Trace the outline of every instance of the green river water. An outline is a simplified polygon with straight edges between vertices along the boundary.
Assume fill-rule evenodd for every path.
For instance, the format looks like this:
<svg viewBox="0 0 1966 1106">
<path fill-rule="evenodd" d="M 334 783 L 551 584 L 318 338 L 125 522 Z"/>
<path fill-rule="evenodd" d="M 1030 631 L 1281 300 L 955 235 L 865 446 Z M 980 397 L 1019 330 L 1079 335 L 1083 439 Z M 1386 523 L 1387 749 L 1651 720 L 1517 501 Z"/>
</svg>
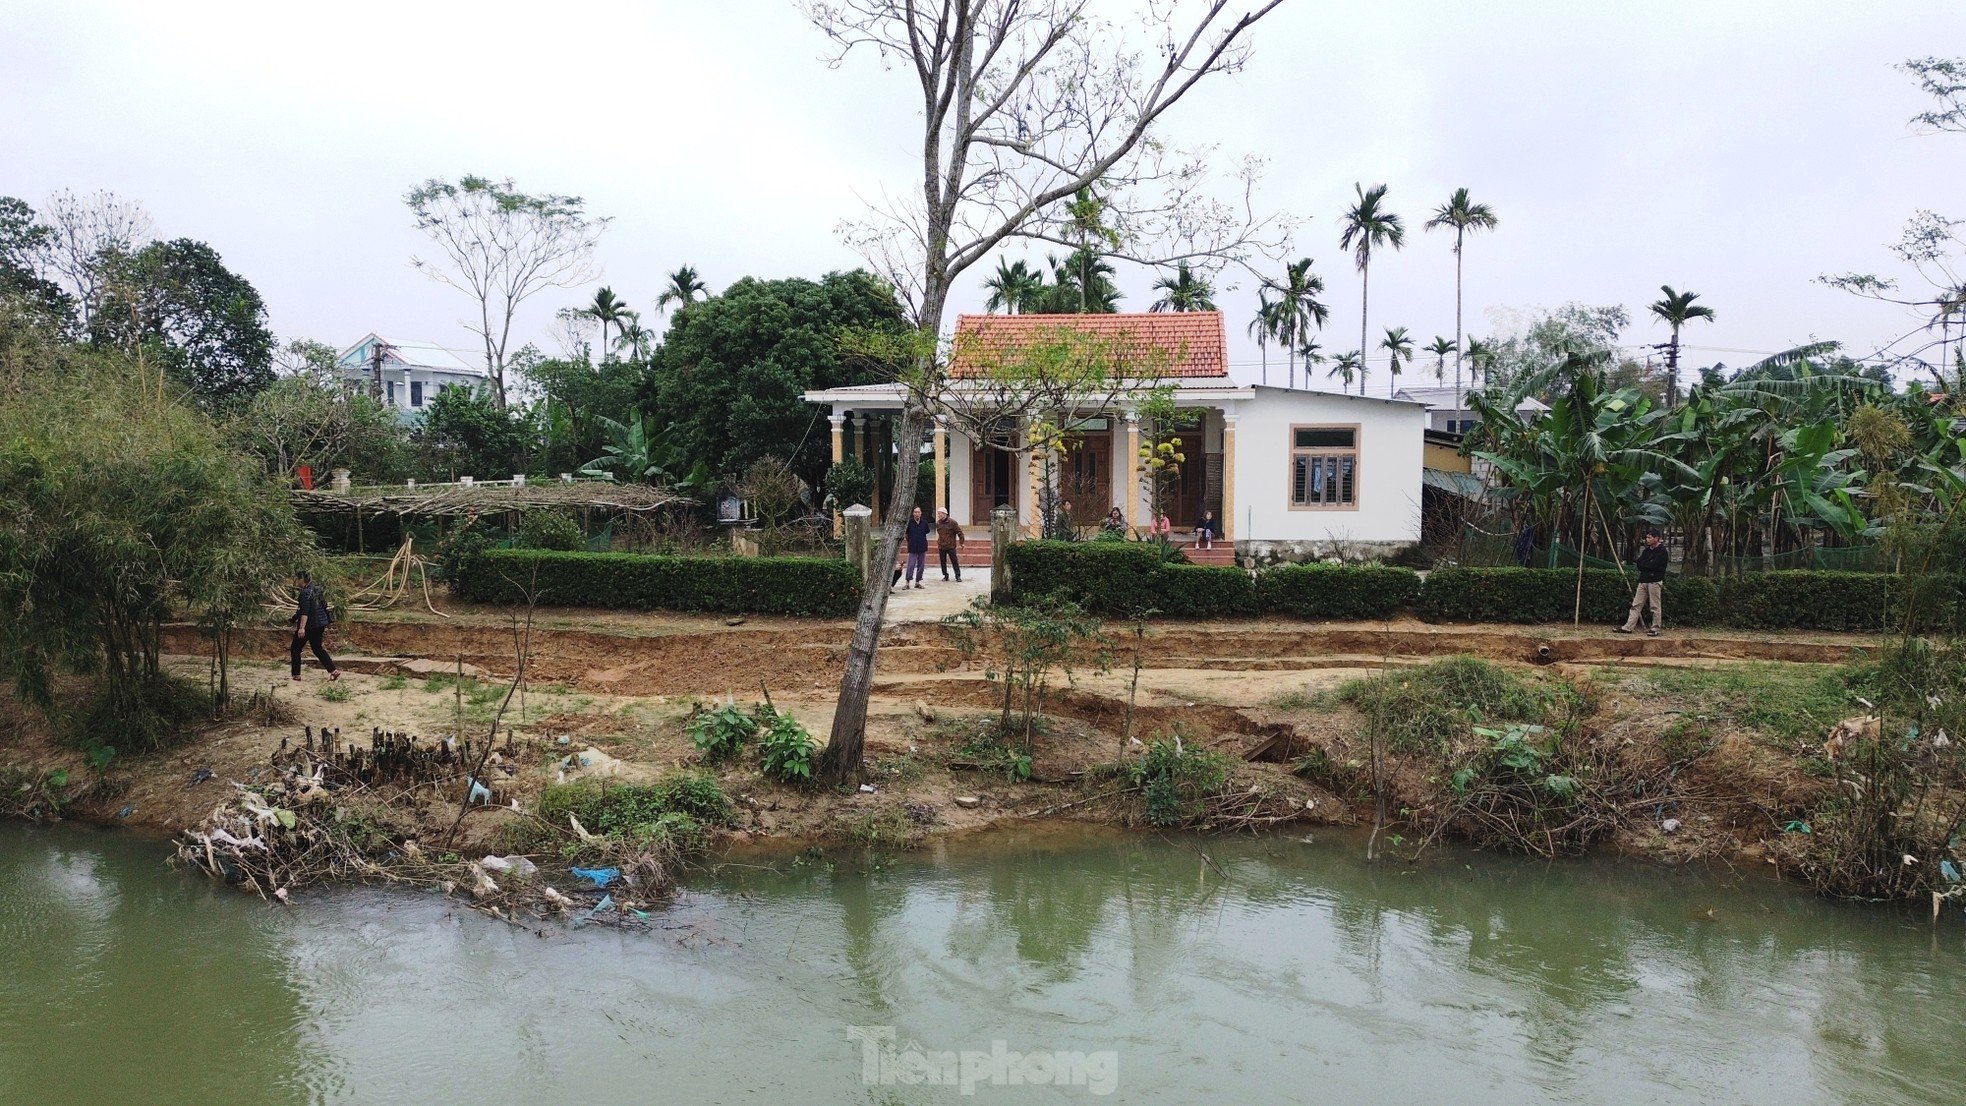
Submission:
<svg viewBox="0 0 1966 1106">
<path fill-rule="evenodd" d="M 1326 1103 L 1962 1103 L 1966 1094 L 1966 932 L 1956 910 L 1935 928 L 1921 911 L 1833 904 L 1758 876 L 1646 868 L 1610 858 L 1553 865 L 1459 854 L 1415 868 L 1366 866 L 1352 837 L 1190 841 L 1052 832 L 996 837 L 893 860 L 731 865 L 701 876 L 649 934 L 507 926 L 431 896 L 345 888 L 281 909 L 167 870 L 158 840 L 91 829 L 0 827 L 0 1104 L 7 1106 L 340 1103 L 925 1103 L 929 1102 Z"/>
</svg>

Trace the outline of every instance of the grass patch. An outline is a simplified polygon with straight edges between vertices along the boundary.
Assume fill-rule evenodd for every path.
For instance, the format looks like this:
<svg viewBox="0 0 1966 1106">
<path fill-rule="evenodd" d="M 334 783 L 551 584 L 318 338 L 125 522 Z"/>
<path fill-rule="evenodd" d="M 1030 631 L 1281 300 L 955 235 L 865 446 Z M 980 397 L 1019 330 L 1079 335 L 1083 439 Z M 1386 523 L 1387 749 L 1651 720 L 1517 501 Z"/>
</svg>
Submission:
<svg viewBox="0 0 1966 1106">
<path fill-rule="evenodd" d="M 330 682 L 321 687 L 318 694 L 321 699 L 331 702 L 344 702 L 349 700 L 353 693 L 349 687 L 339 682 Z"/>
<path fill-rule="evenodd" d="M 1286 712 L 1311 710 L 1329 707 L 1333 700 L 1331 692 L 1306 689 L 1295 689 L 1277 693 L 1264 701 L 1263 706 L 1269 709 Z"/>
<path fill-rule="evenodd" d="M 735 819 L 732 801 L 715 779 L 705 775 L 685 773 L 651 784 L 603 784 L 592 780 L 548 785 L 535 802 L 533 813 L 544 823 L 514 823 L 502 840 L 507 847 L 533 853 L 557 850 L 572 860 L 589 852 L 607 852 L 611 847 L 665 845 L 691 850 L 704 844 L 706 826 L 729 825 Z M 608 840 L 599 845 L 569 840 L 570 816 L 590 832 Z"/>
<path fill-rule="evenodd" d="M 1668 743 L 1686 744 L 1715 729 L 1746 730 L 1783 744 L 1820 740 L 1834 723 L 1863 710 L 1850 689 L 1851 669 L 1828 665 L 1752 663 L 1719 667 L 1658 668 L 1641 672 L 1606 671 L 1601 674 L 1636 698 L 1678 703 L 1684 715 L 1663 736 Z"/>
<path fill-rule="evenodd" d="M 408 684 L 407 678 L 402 673 L 394 673 L 383 679 L 378 685 L 379 690 L 389 691 L 404 690 Z"/>
<path fill-rule="evenodd" d="M 870 848 L 911 848 L 919 844 L 926 835 L 926 829 L 906 810 L 896 806 L 841 815 L 838 824 L 842 835 L 852 845 Z"/>
<path fill-rule="evenodd" d="M 1470 657 L 1454 657 L 1410 669 L 1389 671 L 1347 682 L 1335 690 L 1333 697 L 1379 719 L 1385 730 L 1388 749 L 1397 753 L 1447 752 L 1454 740 L 1467 734 L 1473 726 L 1515 722 L 1555 727 L 1583 711 L 1582 697 L 1575 688 L 1561 681 L 1524 678 L 1490 662 Z"/>
</svg>

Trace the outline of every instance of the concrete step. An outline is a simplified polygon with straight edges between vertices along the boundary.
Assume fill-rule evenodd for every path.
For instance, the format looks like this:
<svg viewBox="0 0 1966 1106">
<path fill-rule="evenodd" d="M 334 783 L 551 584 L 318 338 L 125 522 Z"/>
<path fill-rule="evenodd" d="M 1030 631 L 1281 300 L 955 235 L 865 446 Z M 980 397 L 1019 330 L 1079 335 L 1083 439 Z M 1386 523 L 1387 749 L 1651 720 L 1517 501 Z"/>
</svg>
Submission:
<svg viewBox="0 0 1966 1106">
<path fill-rule="evenodd" d="M 1235 562 L 1234 550 L 1232 546 L 1226 543 L 1215 543 L 1209 548 L 1203 549 L 1193 545 L 1185 545 L 1181 547 L 1181 554 L 1191 563 L 1199 565 L 1222 566 L 1233 566 Z"/>
</svg>

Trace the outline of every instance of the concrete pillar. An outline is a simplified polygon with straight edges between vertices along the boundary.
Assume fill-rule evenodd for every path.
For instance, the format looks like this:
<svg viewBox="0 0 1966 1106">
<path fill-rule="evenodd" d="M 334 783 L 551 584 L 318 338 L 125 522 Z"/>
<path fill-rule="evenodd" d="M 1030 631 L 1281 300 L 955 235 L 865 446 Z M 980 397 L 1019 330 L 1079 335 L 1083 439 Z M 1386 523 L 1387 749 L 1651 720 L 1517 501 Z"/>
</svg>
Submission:
<svg viewBox="0 0 1966 1106">
<path fill-rule="evenodd" d="M 1039 494 L 1040 478 L 1040 468 L 1037 450 L 1028 448 L 1024 453 L 1026 472 L 1026 483 L 1024 500 L 1028 534 L 1034 538 L 1041 538 L 1044 534 L 1042 504 Z"/>
<path fill-rule="evenodd" d="M 1225 411 L 1223 415 L 1222 444 L 1222 500 L 1220 521 L 1223 540 L 1231 543 L 1242 535 L 1236 522 L 1235 479 L 1235 442 L 1238 417 L 1237 413 Z"/>
<path fill-rule="evenodd" d="M 863 438 L 869 439 L 869 464 L 874 476 L 872 487 L 872 509 L 877 517 L 885 518 L 885 511 L 887 490 L 883 472 L 883 464 L 886 459 L 885 438 L 885 420 L 876 422 L 871 414 L 863 414 Z"/>
<path fill-rule="evenodd" d="M 871 583 L 870 565 L 873 559 L 873 551 L 871 539 L 871 519 L 874 511 L 862 504 L 855 504 L 848 507 L 842 512 L 845 531 L 844 545 L 847 558 L 860 571 L 864 585 Z"/>
<path fill-rule="evenodd" d="M 938 418 L 934 424 L 933 435 L 934 463 L 934 504 L 937 511 L 947 510 L 948 506 L 948 441 L 946 425 L 944 421 Z"/>
<path fill-rule="evenodd" d="M 1008 599 L 1011 591 L 1011 572 L 1008 557 L 1008 549 L 1017 539 L 1017 510 L 1007 505 L 993 509 L 990 518 L 990 526 L 992 550 L 991 595 L 993 601 Z"/>
<path fill-rule="evenodd" d="M 831 430 L 831 461 L 836 465 L 845 459 L 845 415 L 836 411 L 828 416 Z M 842 532 L 842 519 L 839 506 L 836 502 L 832 515 L 832 530 L 835 537 L 839 537 Z"/>
<path fill-rule="evenodd" d="M 350 470 L 343 468 L 338 468 L 331 471 L 331 488 L 338 494 L 347 494 L 351 486 Z"/>
<path fill-rule="evenodd" d="M 1125 449 L 1126 453 L 1124 515 L 1127 526 L 1132 529 L 1138 526 L 1138 515 L 1141 498 L 1140 475 L 1140 423 L 1137 413 L 1129 413 L 1126 418 Z"/>
</svg>

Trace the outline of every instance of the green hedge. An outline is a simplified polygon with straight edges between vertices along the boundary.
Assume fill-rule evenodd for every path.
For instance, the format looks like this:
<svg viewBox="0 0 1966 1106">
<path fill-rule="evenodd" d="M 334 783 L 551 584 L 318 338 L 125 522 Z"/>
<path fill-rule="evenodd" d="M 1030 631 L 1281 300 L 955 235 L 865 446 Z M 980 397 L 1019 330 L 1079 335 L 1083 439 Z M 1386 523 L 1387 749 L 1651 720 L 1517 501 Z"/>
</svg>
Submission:
<svg viewBox="0 0 1966 1106">
<path fill-rule="evenodd" d="M 1926 624 L 1917 629 L 1943 629 L 1956 625 L 1962 602 L 1962 577 L 1934 576 L 1917 579 L 1887 574 L 1814 571 L 1778 571 L 1721 579 L 1718 584 L 1725 623 L 1742 628 L 1847 631 L 1897 630 L 1903 626 L 1908 597 L 1918 594 L 1918 609 L 1926 614 Z"/>
<path fill-rule="evenodd" d="M 1324 564 L 1281 565 L 1261 572 L 1256 577 L 1256 601 L 1261 613 L 1306 618 L 1343 619 L 1376 619 L 1393 617 L 1412 604 L 1421 591 L 1421 577 L 1410 569 L 1382 566 L 1343 566 Z"/>
<path fill-rule="evenodd" d="M 1167 617 L 1218 617 L 1256 614 L 1255 591 L 1248 572 L 1237 568 L 1197 566 L 1162 561 L 1159 547 L 1149 543 L 1028 541 L 1013 544 L 1008 551 L 1012 588 L 1017 597 L 1060 594 L 1097 613 L 1123 616 L 1152 609 Z"/>
<path fill-rule="evenodd" d="M 1579 573 L 1574 569 L 1502 568 L 1441 568 L 1430 573 L 1415 605 L 1416 613 L 1426 621 L 1524 623 L 1569 622 L 1574 615 Z M 1667 626 L 1707 625 L 1719 621 L 1719 604 L 1714 581 L 1705 577 L 1668 577 L 1662 598 Z M 1636 575 L 1622 575 L 1615 570 L 1584 570 L 1581 619 L 1593 623 L 1620 622 L 1626 619 L 1635 588 Z"/>
<path fill-rule="evenodd" d="M 837 617 L 853 614 L 860 602 L 863 588 L 857 572 L 845 559 L 672 556 L 532 550 L 494 550 L 466 560 L 450 586 L 461 598 L 487 602 L 518 602 L 533 589 L 542 605 Z"/>
</svg>

